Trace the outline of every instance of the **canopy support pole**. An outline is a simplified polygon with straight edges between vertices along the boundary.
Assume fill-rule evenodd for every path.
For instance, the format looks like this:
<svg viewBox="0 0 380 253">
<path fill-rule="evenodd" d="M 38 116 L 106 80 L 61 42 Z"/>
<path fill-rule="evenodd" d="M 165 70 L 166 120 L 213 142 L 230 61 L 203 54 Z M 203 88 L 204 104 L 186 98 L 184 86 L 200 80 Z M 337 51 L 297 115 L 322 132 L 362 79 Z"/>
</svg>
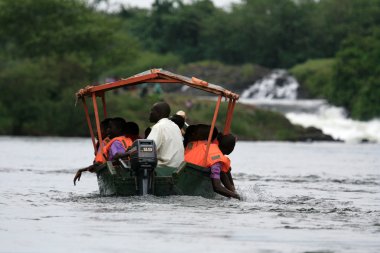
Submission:
<svg viewBox="0 0 380 253">
<path fill-rule="evenodd" d="M 230 112 L 232 104 L 232 100 L 230 97 L 227 110 L 226 114 L 227 114 L 224 128 L 223 133 L 224 135 L 229 133 L 228 124 L 230 116 Z"/>
<path fill-rule="evenodd" d="M 227 134 L 230 133 L 230 128 L 231 126 L 233 113 L 236 102 L 236 100 L 234 99 L 230 99 L 228 106 L 227 115 L 225 126 L 223 133 L 223 134 Z"/>
<path fill-rule="evenodd" d="M 207 164 L 207 159 L 211 142 L 212 137 L 213 133 L 217 118 L 221 102 L 222 97 L 223 96 L 219 95 L 217 103 L 215 109 L 213 119 L 210 130 L 208 138 L 206 150 L 204 159 L 203 164 L 205 168 Z"/>
<path fill-rule="evenodd" d="M 83 104 L 86 117 L 87 124 L 89 129 L 93 145 L 94 149 L 95 153 L 96 151 L 96 146 L 94 134 L 92 127 L 91 121 L 90 118 L 88 109 L 85 99 L 85 97 L 82 97 L 82 100 Z"/>
<path fill-rule="evenodd" d="M 104 119 L 107 118 L 107 110 L 106 105 L 105 94 L 104 92 L 101 96 L 102 102 L 103 111 L 103 115 Z"/>
<path fill-rule="evenodd" d="M 92 93 L 92 97 L 94 109 L 94 111 L 96 122 L 97 131 L 98 135 L 99 145 L 101 152 L 103 149 L 103 142 L 101 134 L 100 122 L 99 117 L 98 108 L 97 104 L 96 95 L 95 93 Z"/>
</svg>

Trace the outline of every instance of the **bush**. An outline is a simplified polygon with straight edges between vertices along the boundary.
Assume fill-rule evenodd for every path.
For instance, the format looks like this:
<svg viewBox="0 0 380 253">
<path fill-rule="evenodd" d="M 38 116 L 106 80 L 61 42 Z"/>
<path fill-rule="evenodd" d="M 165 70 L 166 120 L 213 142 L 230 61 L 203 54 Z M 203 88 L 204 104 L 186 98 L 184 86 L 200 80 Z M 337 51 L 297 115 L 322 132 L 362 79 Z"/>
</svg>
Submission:
<svg viewBox="0 0 380 253">
<path fill-rule="evenodd" d="M 335 61 L 334 59 L 317 59 L 315 60 L 310 60 L 302 64 L 299 64 L 290 69 L 290 73 L 295 76 L 300 84 L 299 93 L 299 97 L 308 98 L 323 98 L 328 97 L 331 93 L 331 88 L 333 84 L 334 69 Z"/>
<path fill-rule="evenodd" d="M 329 100 L 334 102 L 339 105 L 347 108 L 351 113 L 353 118 L 364 120 L 369 120 L 375 117 L 380 117 L 380 67 L 378 63 L 380 56 L 380 29 L 374 29 L 370 35 L 366 36 L 353 35 L 346 39 L 337 55 L 336 71 L 334 77 L 333 88 Z"/>
</svg>

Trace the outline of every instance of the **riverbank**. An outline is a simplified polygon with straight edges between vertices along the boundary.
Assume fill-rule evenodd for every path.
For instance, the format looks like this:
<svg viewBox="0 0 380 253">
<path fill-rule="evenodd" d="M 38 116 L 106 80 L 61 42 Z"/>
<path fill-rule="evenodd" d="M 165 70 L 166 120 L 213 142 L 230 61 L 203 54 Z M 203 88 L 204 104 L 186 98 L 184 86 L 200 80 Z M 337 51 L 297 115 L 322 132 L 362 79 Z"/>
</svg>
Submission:
<svg viewBox="0 0 380 253">
<path fill-rule="evenodd" d="M 196 124 L 200 123 L 211 124 L 215 106 L 215 101 L 210 101 L 191 95 L 185 95 L 177 93 L 167 93 L 155 94 L 153 90 L 149 90 L 148 95 L 141 97 L 141 90 L 132 88 L 127 90 L 120 90 L 107 94 L 107 108 L 109 117 L 122 117 L 129 121 L 135 121 L 140 127 L 140 135 L 143 136 L 144 131 L 147 127 L 151 126 L 148 120 L 150 109 L 153 104 L 161 100 L 167 101 L 172 106 L 172 114 L 180 110 L 186 111 L 188 117 L 187 122 L 190 124 Z M 334 141 L 332 137 L 324 134 L 318 129 L 311 127 L 305 128 L 291 123 L 285 116 L 280 113 L 260 109 L 252 105 L 245 105 L 237 102 L 234 114 L 231 129 L 234 134 L 241 140 L 270 141 Z M 74 106 L 74 100 L 67 99 L 70 103 L 66 102 L 60 110 L 56 109 L 54 115 L 50 114 L 42 114 L 33 120 L 33 124 L 22 122 L 20 127 L 15 129 L 11 127 L 7 128 L 2 128 L 1 135 L 47 136 L 82 137 L 89 136 L 88 128 L 85 119 L 82 106 L 78 105 Z M 227 102 L 222 101 L 219 115 L 216 125 L 218 129 L 222 130 L 224 125 L 227 107 Z M 3 120 L 13 121 L 18 115 L 7 115 Z M 90 106 L 90 116 L 94 119 L 92 107 Z"/>
<path fill-rule="evenodd" d="M 282 114 L 257 108 L 253 105 L 246 105 L 238 103 L 236 105 L 231 128 L 232 132 L 237 135 L 240 140 L 271 141 L 277 140 L 280 141 L 335 141 L 332 137 L 324 134 L 319 129 L 311 127 L 306 128 L 293 124 Z M 138 97 L 138 91 L 133 92 L 128 92 L 128 99 L 125 99 L 124 94 L 114 94 L 109 97 L 110 109 L 113 115 L 119 115 L 124 117 L 128 120 L 132 120 L 137 122 L 142 130 L 149 126 L 147 119 L 151 105 L 162 99 L 168 102 L 172 108 L 172 113 L 182 110 L 186 111 L 188 117 L 187 122 L 190 124 L 207 123 L 211 123 L 215 106 L 215 102 L 192 96 L 186 96 L 175 94 L 150 95 L 142 99 Z M 223 129 L 227 107 L 227 102 L 222 102 L 216 125 L 218 129 Z"/>
</svg>

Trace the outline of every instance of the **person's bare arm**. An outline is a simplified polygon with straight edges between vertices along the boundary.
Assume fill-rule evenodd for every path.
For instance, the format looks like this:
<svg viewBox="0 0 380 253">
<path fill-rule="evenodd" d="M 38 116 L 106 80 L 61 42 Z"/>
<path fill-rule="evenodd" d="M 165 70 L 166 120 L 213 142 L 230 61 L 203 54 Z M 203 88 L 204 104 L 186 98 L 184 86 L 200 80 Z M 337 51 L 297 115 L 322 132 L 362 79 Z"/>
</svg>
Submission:
<svg viewBox="0 0 380 253">
<path fill-rule="evenodd" d="M 75 176 L 73 180 L 74 185 L 76 185 L 76 181 L 78 181 L 79 183 L 81 176 L 82 172 L 88 171 L 90 172 L 94 172 L 95 168 L 98 164 L 96 163 L 94 164 L 89 166 L 85 168 L 80 169 L 77 171 Z"/>
<path fill-rule="evenodd" d="M 213 188 L 215 192 L 219 194 L 224 196 L 229 197 L 235 198 L 240 200 L 240 196 L 237 193 L 230 190 L 222 186 L 222 183 L 220 179 L 215 179 L 213 178 L 211 179 Z"/>
<path fill-rule="evenodd" d="M 236 191 L 233 181 L 231 176 L 230 178 L 230 172 L 226 173 L 222 172 L 220 174 L 220 178 L 223 185 L 229 190 L 233 192 L 237 192 Z"/>
</svg>

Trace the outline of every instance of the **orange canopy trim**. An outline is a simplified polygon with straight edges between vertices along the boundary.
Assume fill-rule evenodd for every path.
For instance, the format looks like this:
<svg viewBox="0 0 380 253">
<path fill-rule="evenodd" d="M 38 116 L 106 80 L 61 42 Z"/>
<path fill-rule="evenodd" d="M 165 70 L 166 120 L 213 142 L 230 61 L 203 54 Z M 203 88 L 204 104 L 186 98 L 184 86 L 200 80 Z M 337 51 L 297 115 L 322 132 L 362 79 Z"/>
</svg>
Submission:
<svg viewBox="0 0 380 253">
<path fill-rule="evenodd" d="M 86 96 L 93 96 L 91 94 L 100 95 L 109 90 L 115 89 L 126 86 L 132 86 L 144 83 L 173 83 L 182 84 L 211 93 L 235 100 L 239 100 L 239 95 L 221 87 L 221 86 L 210 83 L 195 77 L 190 78 L 188 77 L 172 73 L 168 71 L 161 69 L 151 69 L 127 78 L 112 82 L 99 85 L 89 85 L 79 90 L 76 94 L 77 98 L 82 98 Z"/>
</svg>

